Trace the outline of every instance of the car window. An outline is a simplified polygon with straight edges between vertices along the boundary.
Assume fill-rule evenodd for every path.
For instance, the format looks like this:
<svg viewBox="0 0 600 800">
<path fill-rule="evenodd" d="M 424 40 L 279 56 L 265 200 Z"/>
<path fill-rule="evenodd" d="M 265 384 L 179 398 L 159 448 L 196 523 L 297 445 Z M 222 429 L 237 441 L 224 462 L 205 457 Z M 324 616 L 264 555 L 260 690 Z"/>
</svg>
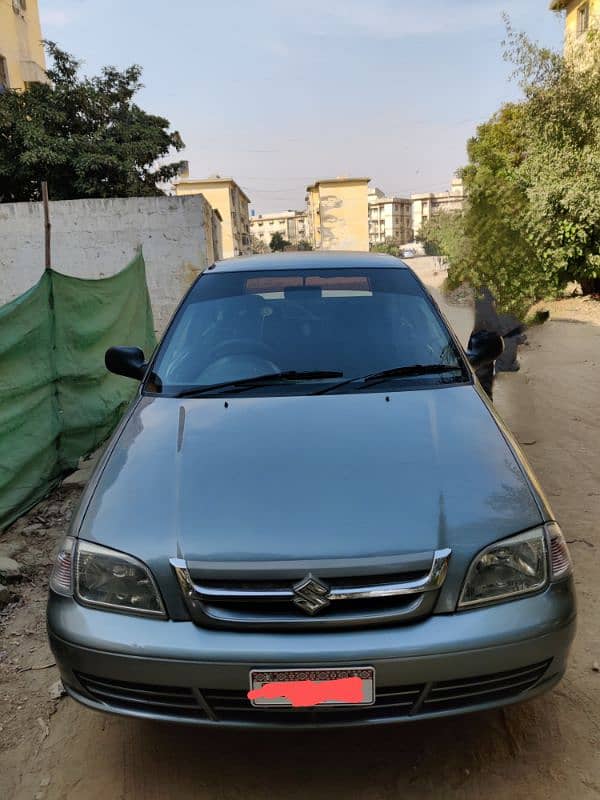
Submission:
<svg viewBox="0 0 600 800">
<path fill-rule="evenodd" d="M 408 270 L 384 268 L 364 270 L 325 270 L 207 273 L 198 280 L 177 315 L 159 350 L 153 366 L 153 386 L 164 393 L 175 393 L 187 387 L 205 386 L 283 371 L 309 372 L 334 371 L 350 378 L 413 364 L 460 366 L 460 358 L 443 322 L 418 282 Z M 291 385 L 255 387 L 254 392 L 264 394 L 310 390 L 299 380 Z M 422 378 L 431 381 L 441 381 L 440 375 Z"/>
</svg>

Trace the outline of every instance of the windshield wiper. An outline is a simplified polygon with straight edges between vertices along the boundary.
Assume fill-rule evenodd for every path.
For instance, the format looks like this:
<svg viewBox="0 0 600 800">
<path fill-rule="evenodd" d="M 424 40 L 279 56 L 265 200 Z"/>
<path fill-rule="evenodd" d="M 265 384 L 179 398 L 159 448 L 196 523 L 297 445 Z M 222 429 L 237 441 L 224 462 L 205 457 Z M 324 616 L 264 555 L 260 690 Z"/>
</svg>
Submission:
<svg viewBox="0 0 600 800">
<path fill-rule="evenodd" d="M 175 397 L 195 397 L 204 394 L 223 389 L 238 389 L 242 390 L 256 386 L 267 385 L 273 383 L 298 380 L 307 381 L 343 377 L 343 372 L 337 371 L 303 371 L 289 370 L 287 371 L 277 372 L 210 385 L 193 387 L 182 391 L 176 394 Z"/>
<path fill-rule="evenodd" d="M 358 376 L 341 382 L 325 388 L 313 393 L 316 395 L 324 394 L 335 391 L 345 386 L 360 382 L 362 385 L 358 387 L 358 391 L 385 381 L 390 378 L 412 377 L 416 376 L 441 374 L 449 372 L 463 371 L 460 365 L 432 364 L 428 365 L 416 364 L 414 365 L 402 366 L 373 373 L 363 376 Z"/>
</svg>

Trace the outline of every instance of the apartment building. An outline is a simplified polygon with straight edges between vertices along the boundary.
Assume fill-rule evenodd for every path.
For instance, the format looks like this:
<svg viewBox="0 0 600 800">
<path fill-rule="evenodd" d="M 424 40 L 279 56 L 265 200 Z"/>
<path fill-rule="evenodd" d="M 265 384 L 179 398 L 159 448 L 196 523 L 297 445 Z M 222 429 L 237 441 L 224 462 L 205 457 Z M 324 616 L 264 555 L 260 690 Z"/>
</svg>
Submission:
<svg viewBox="0 0 600 800">
<path fill-rule="evenodd" d="M 371 247 L 375 245 L 391 241 L 401 244 L 405 244 L 413 240 L 412 214 L 412 202 L 409 198 L 395 197 L 388 197 L 379 188 L 371 188 L 368 193 L 369 243 Z"/>
<path fill-rule="evenodd" d="M 28 84 L 38 82 L 47 82 L 45 59 L 37 0 L 0 0 L 0 92 L 10 89 L 24 90 Z"/>
<path fill-rule="evenodd" d="M 331 179 L 322 179 L 307 187 L 307 217 L 309 240 L 315 249 L 369 251 L 368 200 L 368 185 L 371 178 L 361 177 L 356 178 L 338 177 Z"/>
<path fill-rule="evenodd" d="M 249 206 L 250 200 L 233 178 L 214 175 L 203 179 L 189 178 L 186 173 L 172 183 L 176 196 L 202 194 L 211 206 L 220 214 L 222 221 L 222 245 L 223 257 L 227 258 L 251 253 Z"/>
<path fill-rule="evenodd" d="M 412 207 L 412 225 L 415 237 L 419 232 L 424 222 L 439 213 L 450 212 L 460 212 L 464 208 L 465 194 L 462 178 L 454 178 L 451 183 L 451 187 L 449 191 L 438 193 L 423 193 L 411 195 Z"/>
<path fill-rule="evenodd" d="M 304 241 L 308 241 L 308 235 L 307 215 L 305 211 L 289 210 L 285 212 L 255 215 L 250 218 L 250 231 L 253 237 L 268 247 L 274 233 L 280 233 L 286 241 L 295 246 Z"/>
<path fill-rule="evenodd" d="M 569 48 L 576 46 L 591 29 L 600 27 L 600 0 L 551 0 L 550 9 L 557 12 L 565 11 L 565 52 L 568 52 Z"/>
</svg>

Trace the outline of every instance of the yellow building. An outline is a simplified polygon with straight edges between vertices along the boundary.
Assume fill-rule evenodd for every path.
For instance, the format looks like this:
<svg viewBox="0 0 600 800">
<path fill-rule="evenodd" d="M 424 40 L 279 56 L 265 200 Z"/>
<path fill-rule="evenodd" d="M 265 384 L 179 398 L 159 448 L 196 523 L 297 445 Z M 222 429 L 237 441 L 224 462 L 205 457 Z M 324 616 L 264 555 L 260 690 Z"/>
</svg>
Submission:
<svg viewBox="0 0 600 800">
<path fill-rule="evenodd" d="M 204 179 L 197 179 L 186 177 L 182 177 L 172 183 L 176 195 L 185 195 L 202 194 L 213 208 L 218 211 L 222 219 L 222 249 L 224 258 L 245 255 L 251 253 L 249 210 L 250 200 L 240 187 L 233 179 L 215 175 Z"/>
<path fill-rule="evenodd" d="M 0 91 L 11 89 L 23 90 L 29 83 L 48 81 L 45 71 L 45 61 L 37 0 L 0 0 Z"/>
<path fill-rule="evenodd" d="M 554 11 L 566 11 L 565 24 L 565 49 L 577 44 L 588 31 L 594 27 L 598 28 L 600 20 L 600 0 L 553 0 L 550 4 L 550 9 Z"/>
<path fill-rule="evenodd" d="M 307 218 L 310 241 L 315 249 L 369 251 L 369 223 L 368 186 L 370 179 L 365 177 L 355 178 L 339 178 L 319 180 L 307 188 Z"/>
</svg>

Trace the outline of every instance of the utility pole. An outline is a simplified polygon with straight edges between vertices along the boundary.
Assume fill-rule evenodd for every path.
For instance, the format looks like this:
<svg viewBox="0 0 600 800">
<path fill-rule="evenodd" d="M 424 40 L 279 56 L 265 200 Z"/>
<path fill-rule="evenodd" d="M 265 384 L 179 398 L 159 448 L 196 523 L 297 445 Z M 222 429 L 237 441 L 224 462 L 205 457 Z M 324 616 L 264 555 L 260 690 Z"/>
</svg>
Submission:
<svg viewBox="0 0 600 800">
<path fill-rule="evenodd" d="M 51 268 L 51 225 L 49 211 L 48 186 L 46 181 L 41 181 L 41 187 L 44 216 L 45 240 L 45 269 L 47 270 Z"/>
</svg>

